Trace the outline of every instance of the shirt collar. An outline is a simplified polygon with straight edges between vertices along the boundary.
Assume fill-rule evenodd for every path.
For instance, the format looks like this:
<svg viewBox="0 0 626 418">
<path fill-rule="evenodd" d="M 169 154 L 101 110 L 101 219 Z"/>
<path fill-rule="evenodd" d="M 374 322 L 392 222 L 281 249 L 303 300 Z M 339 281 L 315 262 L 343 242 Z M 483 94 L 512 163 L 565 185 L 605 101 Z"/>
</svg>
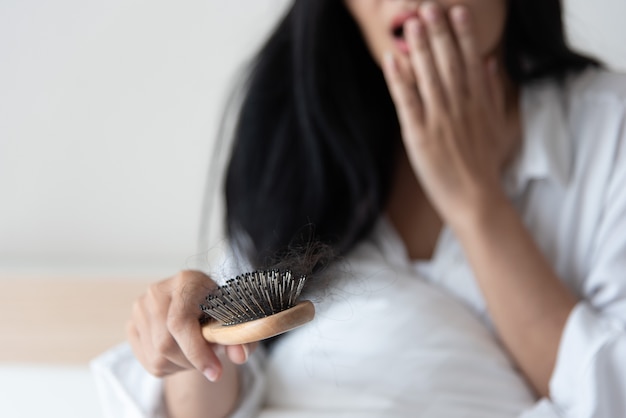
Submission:
<svg viewBox="0 0 626 418">
<path fill-rule="evenodd" d="M 516 194 L 521 193 L 531 180 L 545 180 L 552 181 L 563 187 L 567 185 L 570 176 L 571 156 L 572 149 L 567 130 L 562 85 L 552 82 L 537 82 L 522 89 L 520 103 L 523 132 L 523 138 L 521 148 L 505 179 L 508 190 Z"/>
</svg>

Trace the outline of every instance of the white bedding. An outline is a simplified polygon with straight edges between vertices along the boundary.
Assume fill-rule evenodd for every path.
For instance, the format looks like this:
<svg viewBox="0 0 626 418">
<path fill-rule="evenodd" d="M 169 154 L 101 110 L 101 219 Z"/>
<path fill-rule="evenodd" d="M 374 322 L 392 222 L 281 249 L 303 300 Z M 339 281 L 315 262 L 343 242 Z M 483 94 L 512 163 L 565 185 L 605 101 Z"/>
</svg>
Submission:
<svg viewBox="0 0 626 418">
<path fill-rule="evenodd" d="M 0 363 L 0 417 L 13 418 L 101 418 L 102 414 L 98 402 L 95 385 L 93 378 L 87 366 L 69 366 L 8 363 Z"/>
<path fill-rule="evenodd" d="M 311 296 L 316 306 L 316 317 L 312 322 L 281 337 L 264 360 L 258 350 L 243 370 L 246 383 L 237 417 L 284 418 L 377 418 L 400 417 L 441 418 L 447 417 L 482 418 L 519 417 L 523 412 L 532 409 L 536 400 L 492 333 L 470 308 L 395 261 L 398 251 L 386 252 L 372 240 L 363 243 L 329 273 L 334 279 L 331 289 Z M 102 355 L 91 364 L 99 385 L 99 389 L 109 418 L 153 418 L 161 409 L 161 383 L 145 371 L 133 357 L 127 345 L 122 345 Z M 381 224 L 379 233 L 383 233 L 385 224 Z M 533 411 L 532 417 L 544 416 Z"/>
</svg>

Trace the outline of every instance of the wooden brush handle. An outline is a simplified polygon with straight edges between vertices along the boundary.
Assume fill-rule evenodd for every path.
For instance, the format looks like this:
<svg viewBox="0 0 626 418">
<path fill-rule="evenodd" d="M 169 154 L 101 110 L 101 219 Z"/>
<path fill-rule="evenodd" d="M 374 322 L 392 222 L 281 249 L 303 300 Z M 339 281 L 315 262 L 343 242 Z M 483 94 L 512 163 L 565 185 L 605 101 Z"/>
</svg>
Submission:
<svg viewBox="0 0 626 418">
<path fill-rule="evenodd" d="M 306 300 L 299 303 L 293 307 L 281 312 L 259 319 L 235 325 L 225 326 L 214 319 L 202 327 L 202 332 L 203 336 L 207 341 L 224 345 L 229 345 L 244 344 L 258 341 L 278 335 L 300 326 L 312 320 L 315 313 L 314 305 L 310 301 Z"/>
</svg>

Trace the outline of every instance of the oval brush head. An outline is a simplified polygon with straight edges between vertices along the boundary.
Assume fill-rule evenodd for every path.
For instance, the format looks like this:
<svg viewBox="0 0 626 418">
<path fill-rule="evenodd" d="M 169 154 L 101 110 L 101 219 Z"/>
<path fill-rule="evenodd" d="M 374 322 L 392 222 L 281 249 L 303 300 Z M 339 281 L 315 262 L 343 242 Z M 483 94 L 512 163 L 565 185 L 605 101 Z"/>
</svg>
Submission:
<svg viewBox="0 0 626 418">
<path fill-rule="evenodd" d="M 296 302 L 306 281 L 305 275 L 295 279 L 290 271 L 269 270 L 247 273 L 227 281 L 225 285 L 217 287 L 207 296 L 205 305 L 201 305 L 202 311 L 212 318 L 202 329 L 203 336 L 207 341 L 225 345 L 242 344 L 258 341 L 283 333 L 306 323 L 313 319 L 315 311 L 313 304 L 309 301 Z"/>
</svg>

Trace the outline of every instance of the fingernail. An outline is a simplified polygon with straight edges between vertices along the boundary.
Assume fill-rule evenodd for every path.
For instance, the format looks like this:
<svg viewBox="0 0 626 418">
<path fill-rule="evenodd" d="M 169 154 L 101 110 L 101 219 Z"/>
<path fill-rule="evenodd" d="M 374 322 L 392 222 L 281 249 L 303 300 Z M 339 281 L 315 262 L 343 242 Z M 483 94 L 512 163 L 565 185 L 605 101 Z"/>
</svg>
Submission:
<svg viewBox="0 0 626 418">
<path fill-rule="evenodd" d="M 430 22 L 436 22 L 438 18 L 438 13 L 437 6 L 433 3 L 429 1 L 430 2 L 425 2 L 422 7 L 422 13 L 425 19 Z"/>
<path fill-rule="evenodd" d="M 468 17 L 468 13 L 466 8 L 461 6 L 455 6 L 457 7 L 453 7 L 450 13 L 453 20 L 458 23 L 463 23 L 467 21 Z"/>
<path fill-rule="evenodd" d="M 220 372 L 213 368 L 209 367 L 203 371 L 204 376 L 210 381 L 212 382 L 216 382 L 218 378 Z"/>
</svg>

